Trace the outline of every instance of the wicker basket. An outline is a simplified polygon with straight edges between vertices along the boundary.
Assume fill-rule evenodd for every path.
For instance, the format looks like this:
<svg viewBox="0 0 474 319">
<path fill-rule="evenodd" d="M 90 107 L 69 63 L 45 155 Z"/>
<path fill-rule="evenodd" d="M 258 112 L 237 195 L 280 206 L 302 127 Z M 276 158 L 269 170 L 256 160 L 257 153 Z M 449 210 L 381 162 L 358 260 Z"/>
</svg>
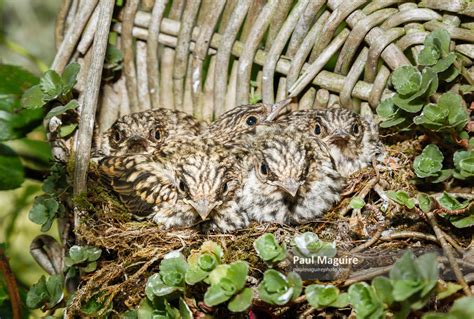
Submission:
<svg viewBox="0 0 474 319">
<path fill-rule="evenodd" d="M 112 125 L 118 117 L 128 113 L 161 107 L 173 108 L 191 113 L 201 119 L 211 121 L 233 106 L 261 101 L 271 103 L 293 95 L 300 101 L 292 105 L 293 109 L 324 108 L 336 103 L 356 111 L 374 109 L 382 99 L 393 94 L 388 87 L 391 72 L 398 67 L 415 63 L 412 58 L 421 50 L 423 42 L 429 31 L 440 28 L 448 30 L 456 51 L 462 54 L 472 74 L 474 54 L 474 3 L 461 0 L 426 0 L 421 2 L 398 0 L 356 0 L 352 1 L 332 0 L 191 0 L 126 0 L 123 5 L 117 5 L 115 0 L 65 0 L 57 18 L 56 37 L 58 50 L 52 68 L 61 73 L 69 61 L 78 61 L 82 66 L 75 89 L 79 92 L 80 112 L 79 128 L 72 139 L 52 141 L 54 157 L 74 164 L 74 195 L 82 194 L 87 188 L 87 173 L 93 140 Z M 102 78 L 109 40 L 123 53 L 123 69 L 112 79 Z M 75 209 L 75 226 L 79 225 L 80 213 Z"/>
</svg>

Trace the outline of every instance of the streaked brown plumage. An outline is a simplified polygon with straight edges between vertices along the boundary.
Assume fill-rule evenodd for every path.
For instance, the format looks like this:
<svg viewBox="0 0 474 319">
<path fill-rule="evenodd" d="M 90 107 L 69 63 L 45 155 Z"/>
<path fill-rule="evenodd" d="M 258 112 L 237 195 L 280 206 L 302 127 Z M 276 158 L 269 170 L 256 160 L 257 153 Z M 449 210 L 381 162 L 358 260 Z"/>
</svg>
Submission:
<svg viewBox="0 0 474 319">
<path fill-rule="evenodd" d="M 117 157 L 106 158 L 102 162 L 101 169 L 112 188 L 135 216 L 151 218 L 158 224 L 167 229 L 195 226 L 203 231 L 214 231 L 227 232 L 244 227 L 248 222 L 246 215 L 240 214 L 235 203 L 235 192 L 240 186 L 240 172 L 234 160 L 222 146 L 209 140 L 197 138 L 174 139 L 167 142 L 160 151 L 152 155 L 136 155 L 126 157 L 124 161 L 117 162 Z"/>
<path fill-rule="evenodd" d="M 326 110 L 305 110 L 289 113 L 278 119 L 278 123 L 286 126 L 290 125 L 311 137 L 321 139 L 327 145 L 341 175 L 346 177 L 367 166 L 372 162 L 372 160 L 381 154 L 383 147 L 378 138 L 378 129 L 376 124 L 370 119 L 364 118 L 353 112 L 347 109 L 338 107 L 333 107 Z"/>
<path fill-rule="evenodd" d="M 167 139 L 179 136 L 196 136 L 202 133 L 204 129 L 204 125 L 192 116 L 180 111 L 162 108 L 129 114 L 121 117 L 103 134 L 99 148 L 94 151 L 94 157 L 113 156 L 120 156 L 130 154 L 150 154 L 157 150 Z"/>
<path fill-rule="evenodd" d="M 321 215 L 338 201 L 340 190 L 342 186 L 342 179 L 336 170 L 329 154 L 322 143 L 306 138 L 304 134 L 299 133 L 289 128 L 285 130 L 273 127 L 260 130 L 256 139 L 251 148 L 251 154 L 247 163 L 248 172 L 239 195 L 239 207 L 248 214 L 251 219 L 263 222 L 294 223 L 300 223 L 311 220 Z"/>
</svg>

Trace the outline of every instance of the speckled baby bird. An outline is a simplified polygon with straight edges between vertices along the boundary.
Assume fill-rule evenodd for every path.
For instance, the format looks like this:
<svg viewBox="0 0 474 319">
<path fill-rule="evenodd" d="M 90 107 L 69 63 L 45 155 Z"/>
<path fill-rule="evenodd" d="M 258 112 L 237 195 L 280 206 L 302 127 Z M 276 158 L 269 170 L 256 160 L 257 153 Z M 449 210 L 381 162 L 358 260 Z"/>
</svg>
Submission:
<svg viewBox="0 0 474 319">
<path fill-rule="evenodd" d="M 322 140 L 328 146 L 330 153 L 336 164 L 338 170 L 342 176 L 347 177 L 359 170 L 371 164 L 372 160 L 381 155 L 383 146 L 378 137 L 378 129 L 376 124 L 370 119 L 362 117 L 355 113 L 347 109 L 339 107 L 333 107 L 326 110 L 303 110 L 289 113 L 278 119 L 278 123 L 285 126 L 290 125 L 308 136 Z"/>
<path fill-rule="evenodd" d="M 129 114 L 121 117 L 102 135 L 100 147 L 93 151 L 93 158 L 100 158 L 106 156 L 119 156 L 131 154 L 151 154 L 167 141 L 167 139 L 179 136 L 196 136 L 204 132 L 204 125 L 192 116 L 180 111 L 163 108 Z"/>
<path fill-rule="evenodd" d="M 324 145 L 318 141 L 309 139 L 304 135 L 290 128 L 284 129 L 276 127 L 262 127 L 251 148 L 251 153 L 247 162 L 248 171 L 244 179 L 238 202 L 240 208 L 249 215 L 249 219 L 261 222 L 292 223 L 299 223 L 315 219 L 333 206 L 339 199 L 339 195 L 342 184 L 342 179 L 340 175 L 335 169 L 334 163 Z"/>
<path fill-rule="evenodd" d="M 117 163 L 117 157 L 106 158 L 103 162 L 112 161 L 116 163 L 107 163 L 102 170 L 111 187 L 136 217 L 150 218 L 165 229 L 173 228 L 194 227 L 205 232 L 211 231 L 228 232 L 244 227 L 249 223 L 246 215 L 239 212 L 235 200 L 235 193 L 241 182 L 239 166 L 234 163 L 234 158 L 220 145 L 210 140 L 198 138 L 187 139 L 173 139 L 152 155 L 139 155 L 124 157 L 124 162 Z M 120 169 L 109 169 L 118 165 Z"/>
</svg>

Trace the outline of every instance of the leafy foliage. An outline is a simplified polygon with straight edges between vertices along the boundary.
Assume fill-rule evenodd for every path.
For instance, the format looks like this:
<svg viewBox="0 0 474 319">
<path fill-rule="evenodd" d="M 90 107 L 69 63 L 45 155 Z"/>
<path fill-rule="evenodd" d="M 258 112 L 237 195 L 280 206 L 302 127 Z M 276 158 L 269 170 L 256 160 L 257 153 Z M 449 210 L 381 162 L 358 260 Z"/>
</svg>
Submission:
<svg viewBox="0 0 474 319">
<path fill-rule="evenodd" d="M 65 258 L 64 262 L 67 267 L 70 267 L 78 265 L 86 272 L 90 272 L 94 271 L 97 267 L 97 261 L 100 257 L 102 252 L 101 249 L 95 247 L 89 246 L 83 246 L 73 245 L 69 250 L 69 256 Z"/>
<path fill-rule="evenodd" d="M 306 297 L 309 304 L 313 307 L 319 309 L 319 308 L 332 307 L 340 308 L 345 307 L 349 304 L 349 294 L 345 293 L 340 294 L 339 289 L 332 285 L 326 285 L 314 284 L 306 287 L 305 292 Z"/>
<path fill-rule="evenodd" d="M 331 243 L 320 240 L 317 235 L 311 232 L 304 232 L 306 233 L 296 235 L 291 243 L 293 247 L 293 251 L 297 256 L 302 257 L 322 256 L 333 257 L 336 255 L 336 247 L 334 242 Z"/>
<path fill-rule="evenodd" d="M 205 241 L 202 245 L 199 251 L 191 253 L 187 260 L 189 265 L 189 267 L 185 275 L 185 280 L 187 284 L 193 285 L 207 278 L 210 272 L 215 269 L 217 265 L 221 264 L 221 260 L 223 255 L 223 250 L 219 245 L 212 241 Z"/>
<path fill-rule="evenodd" d="M 178 252 L 172 252 L 167 254 L 160 264 L 159 273 L 153 275 L 148 279 L 145 290 L 147 297 L 152 301 L 156 295 L 159 297 L 168 295 L 176 291 L 184 291 L 185 285 L 185 274 L 188 268 L 188 265 L 183 255 Z"/>
<path fill-rule="evenodd" d="M 410 197 L 408 193 L 404 191 L 387 191 L 387 196 L 392 200 L 401 205 L 405 206 L 410 209 L 414 208 L 415 207 L 415 203 L 413 199 L 411 198 Z"/>
<path fill-rule="evenodd" d="M 43 275 L 37 283 L 32 286 L 27 295 L 26 304 L 30 309 L 34 309 L 39 308 L 44 306 L 47 309 L 51 309 L 54 307 L 62 300 L 63 296 L 64 282 L 63 284 L 64 279 L 62 275 L 54 275 L 47 279 Z"/>
<path fill-rule="evenodd" d="M 257 238 L 254 243 L 254 247 L 258 255 L 261 259 L 267 263 L 272 264 L 281 261 L 286 258 L 286 245 L 280 245 L 277 241 L 274 235 L 270 233 L 266 233 Z"/>
<path fill-rule="evenodd" d="M 262 282 L 258 286 L 257 288 L 260 298 L 266 302 L 273 305 L 285 305 L 291 300 L 295 299 L 301 294 L 302 288 L 302 281 L 300 276 L 294 272 L 290 272 L 287 276 L 273 269 L 265 271 Z"/>
</svg>

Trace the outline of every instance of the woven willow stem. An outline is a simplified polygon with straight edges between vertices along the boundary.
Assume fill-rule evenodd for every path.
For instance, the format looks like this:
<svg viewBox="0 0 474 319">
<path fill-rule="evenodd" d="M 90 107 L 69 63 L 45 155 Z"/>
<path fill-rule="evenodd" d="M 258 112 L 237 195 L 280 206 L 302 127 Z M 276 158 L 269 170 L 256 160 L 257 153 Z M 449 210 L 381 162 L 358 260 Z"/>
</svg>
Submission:
<svg viewBox="0 0 474 319">
<path fill-rule="evenodd" d="M 139 0 L 130 0 L 126 2 L 123 20 L 121 41 L 123 54 L 123 71 L 125 76 L 127 88 L 128 97 L 130 104 L 131 112 L 137 112 L 140 110 L 139 106 L 136 75 L 135 62 L 135 56 L 133 48 L 133 38 L 132 34 L 134 18 L 138 8 Z"/>
<path fill-rule="evenodd" d="M 344 83 L 345 77 L 341 75 L 325 71 L 320 71 L 316 76 L 310 77 L 307 84 L 312 83 L 333 92 L 341 93 Z M 162 21 L 159 42 L 172 47 L 176 47 L 176 36 L 179 32 L 180 22 L 164 18 Z M 374 85 L 362 81 L 358 81 L 352 92 L 352 96 L 367 101 Z M 286 75 L 289 73 L 291 62 L 281 56 L 276 65 L 276 71 L 281 74 Z M 136 17 L 135 24 L 142 27 L 147 28 L 150 21 L 150 15 L 142 12 L 138 12 Z M 255 53 L 254 63 L 263 66 L 266 61 L 266 52 L 259 50 Z M 243 45 L 240 41 L 235 41 L 232 47 L 232 54 L 237 57 L 241 56 L 243 49 Z M 210 48 L 219 48 L 218 53 L 220 50 L 220 44 L 223 37 L 219 34 L 214 34 L 211 39 Z M 146 29 L 134 27 L 134 35 L 140 39 L 145 39 L 149 36 Z M 389 89 L 385 89 L 381 92 L 383 98 L 391 96 L 393 94 Z M 191 39 L 196 40 L 199 33 L 199 28 L 195 27 Z M 334 48 L 327 47 L 325 51 L 330 57 Z M 338 37 L 347 37 L 349 31 L 345 32 L 338 33 Z M 120 33 L 120 24 L 114 24 L 114 30 Z M 303 71 L 308 70 L 310 64 L 305 64 L 302 68 Z M 337 38 L 332 42 L 345 42 Z M 231 73 L 229 79 L 236 75 Z M 193 51 L 193 45 L 189 49 Z M 230 92 L 231 87 L 227 88 Z M 339 43 L 339 47 L 343 44 Z"/>
<path fill-rule="evenodd" d="M 74 50 L 77 44 L 86 24 L 95 8 L 97 4 L 98 0 L 91 0 L 87 1 L 81 2 L 80 10 L 78 14 L 75 18 L 73 23 L 68 30 L 59 48 L 51 67 L 54 70 L 59 73 L 61 73 L 71 57 Z"/>
<path fill-rule="evenodd" d="M 150 25 L 147 40 L 148 47 L 147 48 L 147 64 L 148 86 L 150 91 L 151 97 L 151 103 L 153 108 L 158 108 L 160 105 L 160 98 L 158 64 L 159 66 L 158 57 L 158 39 L 160 31 L 161 22 L 168 0 L 156 0 L 153 9 L 152 13 L 151 20 L 156 22 Z"/>
<path fill-rule="evenodd" d="M 85 85 L 84 100 L 81 111 L 81 122 L 79 126 L 76 144 L 74 175 L 74 183 L 73 187 L 75 195 L 82 193 L 86 190 L 86 179 L 88 166 L 90 155 L 91 143 L 99 93 L 100 89 L 101 79 L 109 32 L 115 0 L 102 0 L 100 3 L 100 11 L 98 25 L 92 49 L 92 56 L 87 78 Z M 77 227 L 79 222 L 77 214 L 75 215 L 75 227 Z"/>
</svg>

